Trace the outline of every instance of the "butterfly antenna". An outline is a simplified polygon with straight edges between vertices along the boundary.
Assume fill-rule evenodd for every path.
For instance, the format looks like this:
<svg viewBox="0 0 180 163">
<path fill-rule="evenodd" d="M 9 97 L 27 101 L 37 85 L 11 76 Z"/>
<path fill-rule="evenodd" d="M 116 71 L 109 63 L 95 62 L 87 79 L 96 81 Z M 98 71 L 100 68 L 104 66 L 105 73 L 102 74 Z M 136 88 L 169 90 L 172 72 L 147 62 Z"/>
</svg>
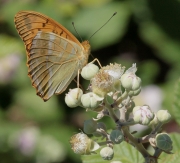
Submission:
<svg viewBox="0 0 180 163">
<path fill-rule="evenodd" d="M 83 43 L 83 41 L 81 37 L 77 31 L 75 27 L 75 25 L 73 21 L 72 24 L 75 31 Z"/>
<path fill-rule="evenodd" d="M 90 40 L 92 37 L 93 36 L 102 28 L 109 22 L 112 18 L 113 17 L 118 13 L 116 11 L 103 25 L 95 32 L 92 34 L 88 40 Z"/>
<path fill-rule="evenodd" d="M 95 58 L 92 54 L 91 52 L 90 54 L 93 59 L 95 59 Z"/>
</svg>

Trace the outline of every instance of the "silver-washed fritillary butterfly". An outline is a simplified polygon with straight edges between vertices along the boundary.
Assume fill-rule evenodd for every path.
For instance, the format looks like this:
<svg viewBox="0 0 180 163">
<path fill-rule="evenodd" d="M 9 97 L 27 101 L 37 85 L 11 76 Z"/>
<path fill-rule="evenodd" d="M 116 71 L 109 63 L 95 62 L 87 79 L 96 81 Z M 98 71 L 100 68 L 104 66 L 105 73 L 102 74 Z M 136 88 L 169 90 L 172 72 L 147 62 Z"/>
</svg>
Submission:
<svg viewBox="0 0 180 163">
<path fill-rule="evenodd" d="M 19 11 L 15 16 L 15 25 L 18 32 L 20 36 L 24 42 L 27 54 L 28 77 L 30 77 L 33 87 L 35 87 L 37 94 L 46 102 L 54 94 L 60 94 L 65 91 L 68 86 L 71 82 L 77 75 L 79 70 L 83 68 L 87 64 L 90 51 L 90 45 L 88 41 L 85 41 L 81 43 L 77 40 L 75 36 L 69 32 L 66 28 L 52 19 L 40 13 L 32 11 Z"/>
</svg>

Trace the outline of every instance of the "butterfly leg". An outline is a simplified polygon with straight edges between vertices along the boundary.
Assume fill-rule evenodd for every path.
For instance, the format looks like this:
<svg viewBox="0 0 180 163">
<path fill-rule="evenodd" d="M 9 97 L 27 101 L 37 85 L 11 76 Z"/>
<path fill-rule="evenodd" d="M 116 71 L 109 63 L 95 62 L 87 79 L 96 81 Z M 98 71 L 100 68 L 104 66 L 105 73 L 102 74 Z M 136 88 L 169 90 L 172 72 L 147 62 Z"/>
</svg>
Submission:
<svg viewBox="0 0 180 163">
<path fill-rule="evenodd" d="M 80 85 L 79 80 L 80 68 L 78 71 L 77 78 L 77 82 L 74 78 L 74 80 L 77 84 L 77 88 L 81 88 L 83 91 L 83 88 L 81 84 Z M 79 90 L 77 96 L 76 98 L 78 98 L 79 94 Z"/>
<path fill-rule="evenodd" d="M 96 57 L 94 60 L 89 63 L 93 63 L 97 61 L 98 65 L 99 63 L 100 68 L 102 68 L 102 66 L 100 62 Z"/>
</svg>

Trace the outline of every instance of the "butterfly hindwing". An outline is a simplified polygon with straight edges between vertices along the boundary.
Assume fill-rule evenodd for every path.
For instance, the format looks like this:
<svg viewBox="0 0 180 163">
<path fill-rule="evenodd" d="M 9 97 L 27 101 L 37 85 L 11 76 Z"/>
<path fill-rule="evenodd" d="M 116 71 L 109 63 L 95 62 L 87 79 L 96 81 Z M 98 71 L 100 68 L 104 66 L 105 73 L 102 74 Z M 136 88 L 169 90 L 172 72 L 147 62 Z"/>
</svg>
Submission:
<svg viewBox="0 0 180 163">
<path fill-rule="evenodd" d="M 81 69 L 80 60 L 82 59 L 77 57 L 77 54 L 80 54 L 82 50 L 80 46 L 75 43 L 66 39 L 59 37 L 55 34 L 54 33 L 50 33 L 39 31 L 41 32 L 38 32 L 36 37 L 33 39 L 32 43 L 32 47 L 31 47 L 27 63 L 28 63 L 28 74 L 30 77 L 33 85 L 37 90 L 37 94 L 43 98 L 44 100 L 48 100 L 53 94 L 58 94 L 62 93 L 77 74 L 78 69 Z"/>
</svg>

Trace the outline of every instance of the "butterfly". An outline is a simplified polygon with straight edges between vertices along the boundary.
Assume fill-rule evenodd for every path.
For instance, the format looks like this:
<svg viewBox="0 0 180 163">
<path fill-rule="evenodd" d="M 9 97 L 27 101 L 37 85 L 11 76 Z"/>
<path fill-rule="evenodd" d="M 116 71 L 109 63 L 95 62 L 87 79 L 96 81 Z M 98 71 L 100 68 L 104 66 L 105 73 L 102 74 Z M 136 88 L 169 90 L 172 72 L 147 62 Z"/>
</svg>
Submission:
<svg viewBox="0 0 180 163">
<path fill-rule="evenodd" d="M 90 54 L 90 45 L 87 40 L 80 43 L 73 34 L 68 31 L 65 27 L 58 23 L 54 20 L 40 13 L 32 11 L 19 11 L 15 16 L 14 20 L 16 28 L 25 45 L 27 55 L 27 59 L 28 75 L 30 77 L 33 87 L 35 87 L 37 95 L 41 97 L 45 101 L 51 98 L 54 94 L 60 94 L 65 91 L 68 86 L 71 82 L 77 75 L 79 70 L 80 70 L 88 63 L 88 59 Z"/>
</svg>

